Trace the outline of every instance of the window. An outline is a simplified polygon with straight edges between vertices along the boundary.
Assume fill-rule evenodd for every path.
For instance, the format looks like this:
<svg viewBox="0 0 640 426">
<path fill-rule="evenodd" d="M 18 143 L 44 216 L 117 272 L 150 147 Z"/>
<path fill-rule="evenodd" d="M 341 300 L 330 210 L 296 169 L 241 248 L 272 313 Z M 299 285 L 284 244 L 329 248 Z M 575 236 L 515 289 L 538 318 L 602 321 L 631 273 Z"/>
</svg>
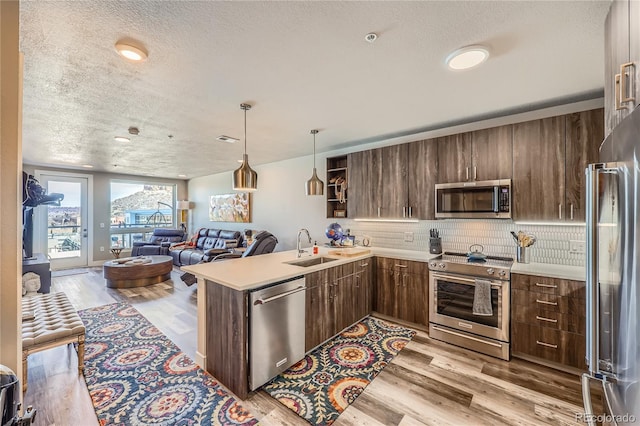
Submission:
<svg viewBox="0 0 640 426">
<path fill-rule="evenodd" d="M 147 240 L 155 228 L 176 228 L 176 222 L 175 208 L 176 190 L 175 185 L 165 185 L 152 183 L 123 181 L 111 180 L 111 205 L 110 222 L 111 243 L 112 247 L 131 248 L 133 242 Z"/>
</svg>

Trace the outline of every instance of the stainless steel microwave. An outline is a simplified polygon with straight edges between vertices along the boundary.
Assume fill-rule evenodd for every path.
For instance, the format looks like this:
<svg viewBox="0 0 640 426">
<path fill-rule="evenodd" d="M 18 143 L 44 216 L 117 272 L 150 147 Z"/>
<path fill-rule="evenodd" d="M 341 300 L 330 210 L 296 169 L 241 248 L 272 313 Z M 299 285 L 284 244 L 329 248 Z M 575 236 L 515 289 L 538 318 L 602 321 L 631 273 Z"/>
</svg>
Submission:
<svg viewBox="0 0 640 426">
<path fill-rule="evenodd" d="M 511 218 L 511 179 L 497 180 L 440 184 L 435 184 L 435 218 L 489 218 L 506 219 Z"/>
</svg>

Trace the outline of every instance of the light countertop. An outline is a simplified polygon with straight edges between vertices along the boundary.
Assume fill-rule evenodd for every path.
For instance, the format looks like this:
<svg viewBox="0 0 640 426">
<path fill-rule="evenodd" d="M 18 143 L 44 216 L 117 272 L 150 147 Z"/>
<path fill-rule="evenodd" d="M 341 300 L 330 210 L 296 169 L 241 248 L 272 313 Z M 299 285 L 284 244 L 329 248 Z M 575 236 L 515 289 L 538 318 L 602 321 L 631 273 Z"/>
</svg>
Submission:
<svg viewBox="0 0 640 426">
<path fill-rule="evenodd" d="M 582 281 L 586 281 L 586 268 L 584 267 L 560 265 L 552 264 L 532 263 L 527 264 L 514 262 L 514 263 L 511 269 L 511 273 L 515 273 L 531 275 L 551 277 L 556 278 Z"/>
<path fill-rule="evenodd" d="M 292 250 L 256 256 L 185 266 L 180 267 L 184 271 L 189 272 L 195 275 L 239 291 L 252 290 L 276 282 L 308 274 L 316 271 L 375 256 L 387 257 L 415 261 L 426 262 L 437 256 L 424 251 L 405 250 L 376 247 L 358 247 L 358 249 L 367 249 L 371 252 L 358 256 L 348 257 L 329 255 L 335 248 L 319 247 L 319 255 L 337 259 L 327 263 L 307 267 L 303 267 L 287 263 L 311 258 L 308 253 L 304 253 L 302 257 L 298 259 L 296 250 Z M 532 263 L 528 264 L 514 263 L 510 272 L 524 274 L 585 281 L 585 267 L 580 267 L 549 264 Z"/>
<path fill-rule="evenodd" d="M 320 270 L 375 256 L 385 256 L 408 260 L 427 262 L 430 259 L 436 256 L 425 252 L 408 250 L 392 249 L 373 247 L 357 247 L 363 249 L 367 249 L 371 252 L 358 256 L 348 257 L 328 255 L 335 248 L 319 247 L 319 255 L 337 259 L 327 263 L 306 267 L 289 264 L 289 262 L 311 258 L 306 252 L 298 259 L 296 250 L 292 250 L 256 256 L 185 266 L 180 269 L 195 275 L 239 291 L 252 290 L 272 283 L 307 274 Z"/>
</svg>

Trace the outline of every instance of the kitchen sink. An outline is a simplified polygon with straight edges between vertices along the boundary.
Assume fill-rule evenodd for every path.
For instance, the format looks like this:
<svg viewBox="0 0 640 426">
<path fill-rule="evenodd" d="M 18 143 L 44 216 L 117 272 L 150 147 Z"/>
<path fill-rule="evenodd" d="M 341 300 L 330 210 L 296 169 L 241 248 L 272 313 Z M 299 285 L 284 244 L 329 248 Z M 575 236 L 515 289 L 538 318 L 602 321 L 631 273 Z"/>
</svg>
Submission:
<svg viewBox="0 0 640 426">
<path fill-rule="evenodd" d="M 329 262 L 338 260 L 338 259 L 327 257 L 322 256 L 318 257 L 312 257 L 294 261 L 285 262 L 285 263 L 297 266 L 308 267 L 326 263 Z"/>
</svg>

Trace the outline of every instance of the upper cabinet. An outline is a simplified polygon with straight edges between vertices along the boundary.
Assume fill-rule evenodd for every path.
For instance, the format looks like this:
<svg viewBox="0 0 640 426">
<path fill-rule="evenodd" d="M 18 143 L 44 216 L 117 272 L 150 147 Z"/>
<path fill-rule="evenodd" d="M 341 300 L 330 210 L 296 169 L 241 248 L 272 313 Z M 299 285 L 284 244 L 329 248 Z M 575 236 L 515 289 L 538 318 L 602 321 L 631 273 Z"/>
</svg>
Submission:
<svg viewBox="0 0 640 426">
<path fill-rule="evenodd" d="M 348 154 L 350 204 L 348 214 L 351 218 L 399 218 L 434 219 L 434 186 L 438 168 L 437 145 L 431 139 Z"/>
<path fill-rule="evenodd" d="M 470 181 L 479 181 L 501 179 L 510 179 L 512 175 L 512 126 L 508 125 L 466 133 L 437 138 L 438 146 L 439 174 L 438 183 L 448 183 Z"/>
<path fill-rule="evenodd" d="M 570 114 L 566 116 L 566 134 L 565 145 L 566 149 L 565 170 L 565 190 L 566 220 L 582 222 L 586 220 L 585 204 L 586 188 L 586 181 L 585 170 L 588 164 L 598 162 L 599 152 L 599 147 L 604 137 L 604 109 L 593 110 Z"/>
<path fill-rule="evenodd" d="M 408 213 L 410 217 L 419 219 L 430 220 L 435 219 L 435 195 L 434 186 L 437 181 L 439 168 L 438 163 L 438 145 L 435 140 L 423 140 L 414 142 L 408 144 L 408 172 L 407 177 L 408 191 L 407 196 Z"/>
<path fill-rule="evenodd" d="M 603 139 L 604 117 L 603 109 L 577 113 L 516 124 L 513 127 L 513 158 L 512 203 L 514 220 L 550 221 L 585 221 L 585 169 L 588 164 L 598 160 L 598 148 Z"/>
<path fill-rule="evenodd" d="M 640 102 L 640 88 L 638 84 L 640 80 L 640 2 L 633 0 L 613 0 L 605 24 L 605 136 L 608 136 L 621 120 L 629 114 Z"/>
<path fill-rule="evenodd" d="M 515 124 L 513 128 L 513 168 L 512 191 L 512 216 L 514 220 L 561 220 L 564 203 L 565 180 L 564 175 L 565 153 L 565 119 L 561 116 Z"/>
</svg>

